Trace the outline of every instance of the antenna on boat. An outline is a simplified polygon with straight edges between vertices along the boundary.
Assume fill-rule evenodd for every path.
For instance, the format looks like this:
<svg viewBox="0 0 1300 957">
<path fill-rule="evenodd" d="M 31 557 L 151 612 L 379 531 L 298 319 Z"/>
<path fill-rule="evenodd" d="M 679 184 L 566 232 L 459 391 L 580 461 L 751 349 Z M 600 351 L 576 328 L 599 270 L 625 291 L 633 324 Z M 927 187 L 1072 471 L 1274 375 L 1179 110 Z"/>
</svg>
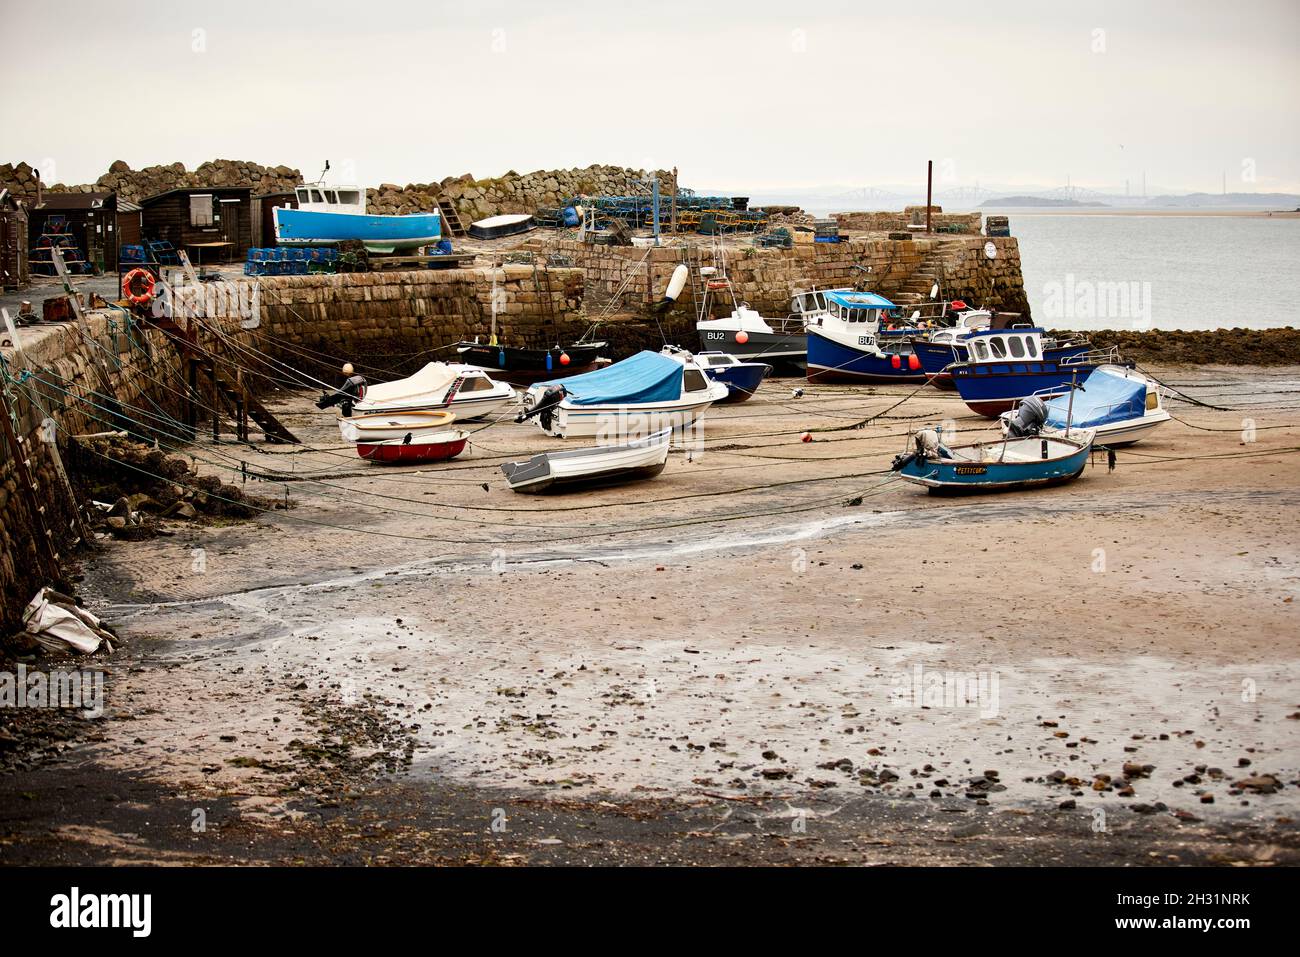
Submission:
<svg viewBox="0 0 1300 957">
<path fill-rule="evenodd" d="M 326 159 L 323 169 L 320 175 L 313 185 L 324 185 L 325 175 L 331 168 L 330 160 Z"/>
</svg>

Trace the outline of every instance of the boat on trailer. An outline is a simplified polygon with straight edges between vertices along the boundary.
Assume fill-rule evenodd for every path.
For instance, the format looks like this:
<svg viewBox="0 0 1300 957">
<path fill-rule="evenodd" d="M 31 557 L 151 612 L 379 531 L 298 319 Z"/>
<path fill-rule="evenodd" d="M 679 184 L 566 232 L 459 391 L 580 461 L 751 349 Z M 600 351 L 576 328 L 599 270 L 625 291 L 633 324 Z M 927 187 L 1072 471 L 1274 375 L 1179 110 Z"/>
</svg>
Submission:
<svg viewBox="0 0 1300 957">
<path fill-rule="evenodd" d="M 477 419 L 513 404 L 518 400 L 518 393 L 507 384 L 496 382 L 482 368 L 459 363 L 430 362 L 409 378 L 365 386 L 362 398 L 352 405 L 353 415 L 387 415 L 440 410 L 454 412 L 458 421 Z"/>
<path fill-rule="evenodd" d="M 377 441 L 363 441 L 356 443 L 356 451 L 361 458 L 380 463 L 409 465 L 443 461 L 453 458 L 464 450 L 470 433 L 454 429 L 420 435 L 409 433 L 401 437 Z"/>
<path fill-rule="evenodd" d="M 727 386 L 709 380 L 690 354 L 670 355 L 645 351 L 601 369 L 560 380 L 537 383 L 524 394 L 524 411 L 516 421 L 535 418 L 542 431 L 560 437 L 595 436 L 612 443 L 651 434 L 667 428 L 680 430 L 694 425 L 711 405 L 727 397 Z"/>
<path fill-rule="evenodd" d="M 671 429 L 664 429 L 646 437 L 614 445 L 538 454 L 523 462 L 504 463 L 501 467 L 513 491 L 524 493 L 556 492 L 610 485 L 653 478 L 664 470 L 670 446 Z"/>
<path fill-rule="evenodd" d="M 1099 442 L 1111 447 L 1133 444 L 1170 419 L 1170 413 L 1164 409 L 1160 384 L 1130 366 L 1113 364 L 1103 364 L 1097 366 L 1078 387 L 1073 397 L 1060 395 L 1044 400 L 1039 397 L 1027 399 L 1011 411 L 1003 413 L 1000 418 L 1004 433 L 1010 431 L 1014 422 L 1022 431 L 1028 423 L 1037 420 L 1039 434 L 1055 434 L 1071 428 L 1091 430 Z"/>
<path fill-rule="evenodd" d="M 272 211 L 276 241 L 280 246 L 324 246 L 346 241 L 361 241 L 370 252 L 387 253 L 410 250 L 439 242 L 442 232 L 439 212 L 426 212 L 403 215 L 374 215 L 366 212 L 366 194 L 364 189 L 354 186 L 327 186 L 317 183 L 295 187 L 296 207 L 274 207 Z"/>
<path fill-rule="evenodd" d="M 938 430 L 926 429 L 914 434 L 914 451 L 896 457 L 892 467 L 904 480 L 924 486 L 932 493 L 949 493 L 1002 491 L 1063 484 L 1079 477 L 1086 466 L 1094 439 L 1092 431 L 1080 431 L 1076 435 L 1030 436 L 967 444 L 950 448 L 944 445 Z"/>
</svg>

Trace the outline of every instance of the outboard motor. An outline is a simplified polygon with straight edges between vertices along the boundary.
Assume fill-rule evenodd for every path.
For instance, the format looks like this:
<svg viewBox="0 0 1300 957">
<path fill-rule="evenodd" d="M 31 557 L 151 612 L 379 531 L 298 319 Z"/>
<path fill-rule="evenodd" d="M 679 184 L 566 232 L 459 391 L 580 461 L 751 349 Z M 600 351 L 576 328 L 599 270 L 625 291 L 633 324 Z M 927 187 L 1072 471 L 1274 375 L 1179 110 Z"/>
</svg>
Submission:
<svg viewBox="0 0 1300 957">
<path fill-rule="evenodd" d="M 1020 438 L 1038 435 L 1046 420 L 1047 414 L 1047 407 L 1045 402 L 1037 396 L 1031 396 L 1021 401 L 1015 414 L 1006 420 L 1006 435 L 1011 438 Z"/>
<path fill-rule="evenodd" d="M 366 390 L 367 380 L 362 376 L 358 374 L 349 377 L 340 389 L 331 394 L 325 394 L 315 403 L 318 408 L 323 410 L 332 406 L 340 405 L 344 417 L 351 417 L 354 404 L 363 400 Z"/>
<path fill-rule="evenodd" d="M 548 432 L 551 430 L 555 409 L 563 400 L 567 396 L 567 392 L 563 386 L 557 385 L 544 390 L 535 408 L 519 415 L 515 421 L 521 423 L 532 417 L 537 416 L 543 429 Z"/>
<path fill-rule="evenodd" d="M 929 459 L 950 458 L 951 454 L 947 448 L 941 444 L 940 431 L 933 429 L 924 429 L 918 431 L 913 437 L 915 449 L 913 452 L 896 456 L 891 467 L 893 471 L 898 471 L 911 462 L 919 460 L 922 465 Z"/>
</svg>

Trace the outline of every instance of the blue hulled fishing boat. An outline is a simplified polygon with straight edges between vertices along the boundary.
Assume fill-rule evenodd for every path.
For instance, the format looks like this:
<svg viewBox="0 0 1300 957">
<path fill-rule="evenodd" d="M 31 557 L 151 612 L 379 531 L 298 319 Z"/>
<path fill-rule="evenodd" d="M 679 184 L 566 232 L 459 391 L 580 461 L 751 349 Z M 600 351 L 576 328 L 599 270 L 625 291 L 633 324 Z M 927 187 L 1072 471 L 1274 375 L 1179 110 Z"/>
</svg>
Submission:
<svg viewBox="0 0 1300 957">
<path fill-rule="evenodd" d="M 924 334 L 924 330 L 908 328 L 892 329 L 882 333 L 880 328 L 896 305 L 879 294 L 837 288 L 820 294 L 824 300 L 825 310 L 804 313 L 807 336 L 807 377 L 809 381 L 832 382 L 920 383 L 925 381 L 925 374 L 912 348 L 912 336 Z"/>
<path fill-rule="evenodd" d="M 770 364 L 756 362 L 742 362 L 734 356 L 718 351 L 695 352 L 695 358 L 709 379 L 725 384 L 728 388 L 728 396 L 720 403 L 739 403 L 751 398 L 761 383 L 774 370 Z"/>
<path fill-rule="evenodd" d="M 1067 392 L 1072 381 L 1086 377 L 1098 363 L 1091 360 L 1087 341 L 1071 344 L 1072 354 L 1044 354 L 1043 331 L 1037 328 L 997 329 L 977 330 L 966 339 L 967 361 L 950 364 L 947 368 L 958 392 L 971 410 L 980 415 L 995 418 L 1032 394 L 1048 398 Z"/>
<path fill-rule="evenodd" d="M 365 191 L 357 187 L 326 187 L 317 183 L 296 187 L 297 208 L 276 206 L 273 210 L 276 244 L 284 246 L 323 246 L 345 241 L 361 241 L 370 252 L 385 253 L 408 250 L 437 243 L 442 235 L 440 213 L 432 212 L 393 216 L 366 214 Z"/>
</svg>

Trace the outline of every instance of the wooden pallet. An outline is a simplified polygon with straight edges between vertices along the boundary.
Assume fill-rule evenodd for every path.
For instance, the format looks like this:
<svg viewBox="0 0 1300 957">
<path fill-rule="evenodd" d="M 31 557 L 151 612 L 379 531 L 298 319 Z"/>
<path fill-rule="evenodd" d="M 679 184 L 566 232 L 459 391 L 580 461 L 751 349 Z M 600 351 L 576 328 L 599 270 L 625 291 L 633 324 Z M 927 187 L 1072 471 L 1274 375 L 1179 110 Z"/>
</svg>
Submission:
<svg viewBox="0 0 1300 957">
<path fill-rule="evenodd" d="M 476 257 L 472 254 L 461 254 L 393 256 L 372 254 L 368 258 L 370 271 L 379 271 L 385 269 L 406 269 L 430 267 L 435 268 L 464 268 L 473 265 Z"/>
</svg>

